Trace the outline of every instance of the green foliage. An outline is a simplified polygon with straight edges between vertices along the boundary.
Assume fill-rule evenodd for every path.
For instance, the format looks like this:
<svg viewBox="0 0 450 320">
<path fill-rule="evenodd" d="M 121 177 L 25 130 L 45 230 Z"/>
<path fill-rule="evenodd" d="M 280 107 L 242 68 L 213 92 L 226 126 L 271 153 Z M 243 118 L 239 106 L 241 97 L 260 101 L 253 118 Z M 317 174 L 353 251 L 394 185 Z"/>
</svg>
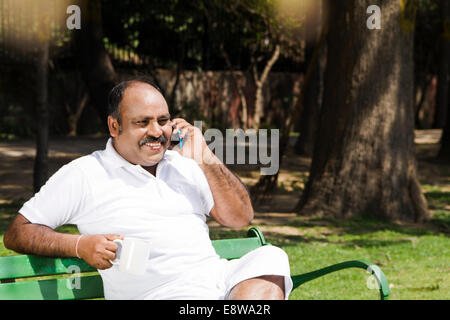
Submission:
<svg viewBox="0 0 450 320">
<path fill-rule="evenodd" d="M 131 48 L 137 53 L 152 57 L 152 66 L 168 68 L 176 65 L 181 60 L 185 60 L 184 64 L 194 67 L 198 64 L 201 53 L 201 40 L 203 31 L 203 20 L 196 1 L 180 1 L 176 0 L 160 1 L 151 1 L 137 0 L 132 2 L 128 1 L 119 2 L 103 1 L 104 31 L 108 41 L 125 48 Z"/>
<path fill-rule="evenodd" d="M 175 0 L 157 1 L 147 1 L 141 0 L 120 2 L 104 0 L 102 6 L 104 30 L 107 43 L 117 45 L 122 48 L 132 49 L 136 53 L 151 57 L 151 63 L 153 67 L 167 68 L 175 67 L 181 63 L 185 69 L 223 69 L 226 64 L 221 53 L 221 45 L 225 48 L 235 69 L 247 69 L 251 63 L 250 57 L 263 54 L 270 54 L 276 42 L 280 42 L 294 28 L 300 26 L 299 22 L 292 19 L 282 19 L 277 16 L 275 2 L 271 0 L 242 0 L 224 1 L 216 0 L 206 1 L 202 0 L 184 1 Z M 296 57 L 292 55 L 286 58 L 291 61 L 290 70 L 294 67 L 298 67 L 295 61 Z M 292 41 L 288 46 L 297 48 L 300 44 L 296 41 Z M 282 51 L 284 55 L 293 53 L 290 51 Z"/>
</svg>

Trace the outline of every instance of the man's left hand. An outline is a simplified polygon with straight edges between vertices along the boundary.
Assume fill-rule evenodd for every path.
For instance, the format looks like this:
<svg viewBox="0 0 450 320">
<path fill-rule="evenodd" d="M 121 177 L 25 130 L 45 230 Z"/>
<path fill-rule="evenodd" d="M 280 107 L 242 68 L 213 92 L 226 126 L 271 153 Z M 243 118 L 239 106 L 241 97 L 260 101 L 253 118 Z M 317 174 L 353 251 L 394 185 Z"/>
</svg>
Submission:
<svg viewBox="0 0 450 320">
<path fill-rule="evenodd" d="M 181 118 L 177 118 L 173 120 L 171 124 L 175 126 L 174 133 L 181 129 L 180 136 L 183 140 L 182 148 L 180 150 L 180 145 L 177 145 L 172 149 L 178 152 L 183 156 L 195 160 L 198 164 L 207 163 L 214 163 L 214 155 L 207 145 L 203 135 L 200 129 L 192 125 L 185 120 Z"/>
</svg>

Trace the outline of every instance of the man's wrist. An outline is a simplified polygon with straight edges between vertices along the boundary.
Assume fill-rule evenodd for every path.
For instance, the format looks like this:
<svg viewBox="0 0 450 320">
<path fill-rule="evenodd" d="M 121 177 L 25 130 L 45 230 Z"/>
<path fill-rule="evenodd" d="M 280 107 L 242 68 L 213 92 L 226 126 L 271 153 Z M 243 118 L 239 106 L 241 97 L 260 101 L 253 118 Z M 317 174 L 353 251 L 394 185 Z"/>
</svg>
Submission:
<svg viewBox="0 0 450 320">
<path fill-rule="evenodd" d="M 84 235 L 79 235 L 81 236 L 78 236 L 75 247 L 75 256 L 79 258 L 81 258 L 80 254 L 79 253 L 79 245 L 80 241 L 83 236 Z"/>
<path fill-rule="evenodd" d="M 199 164 L 201 168 L 202 167 L 210 165 L 214 165 L 221 164 L 221 162 L 209 148 L 210 147 L 206 147 L 203 152 L 202 159 L 201 163 Z"/>
</svg>

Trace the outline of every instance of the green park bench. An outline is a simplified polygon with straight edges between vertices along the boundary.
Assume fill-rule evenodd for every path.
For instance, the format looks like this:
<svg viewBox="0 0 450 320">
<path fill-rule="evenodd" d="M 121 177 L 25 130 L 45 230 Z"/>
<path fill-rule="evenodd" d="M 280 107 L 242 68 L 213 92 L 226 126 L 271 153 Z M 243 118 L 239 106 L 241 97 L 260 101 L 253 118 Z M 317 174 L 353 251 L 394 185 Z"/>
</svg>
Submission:
<svg viewBox="0 0 450 320">
<path fill-rule="evenodd" d="M 31 255 L 17 255 L 17 256 L 0 257 L 0 300 L 62 300 L 95 299 L 104 297 L 102 280 L 96 269 L 88 265 L 84 260 L 76 258 L 53 258 Z M 372 273 L 378 284 L 381 300 L 387 300 L 390 293 L 388 282 L 384 274 L 378 266 L 363 260 L 353 260 L 332 265 L 318 270 L 303 274 L 292 276 L 293 290 L 304 283 L 332 272 L 348 268 L 361 268 Z M 251 228 L 245 238 L 218 240 L 213 240 L 213 246 L 221 258 L 234 259 L 239 258 L 248 252 L 264 245 L 268 245 L 261 232 L 258 228 Z"/>
</svg>

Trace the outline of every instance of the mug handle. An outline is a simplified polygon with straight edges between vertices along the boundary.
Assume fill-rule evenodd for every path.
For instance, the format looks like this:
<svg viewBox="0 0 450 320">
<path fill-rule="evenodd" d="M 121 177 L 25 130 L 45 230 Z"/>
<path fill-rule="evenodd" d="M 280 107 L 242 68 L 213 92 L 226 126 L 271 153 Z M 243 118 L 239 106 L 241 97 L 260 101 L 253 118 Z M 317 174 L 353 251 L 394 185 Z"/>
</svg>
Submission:
<svg viewBox="0 0 450 320">
<path fill-rule="evenodd" d="M 118 248 L 116 252 L 116 258 L 113 260 L 109 260 L 111 264 L 116 265 L 120 264 L 119 263 L 120 258 L 117 254 L 123 245 L 123 240 L 119 239 L 115 239 L 115 240 L 112 241 L 116 243 L 117 243 L 119 247 Z"/>
</svg>

